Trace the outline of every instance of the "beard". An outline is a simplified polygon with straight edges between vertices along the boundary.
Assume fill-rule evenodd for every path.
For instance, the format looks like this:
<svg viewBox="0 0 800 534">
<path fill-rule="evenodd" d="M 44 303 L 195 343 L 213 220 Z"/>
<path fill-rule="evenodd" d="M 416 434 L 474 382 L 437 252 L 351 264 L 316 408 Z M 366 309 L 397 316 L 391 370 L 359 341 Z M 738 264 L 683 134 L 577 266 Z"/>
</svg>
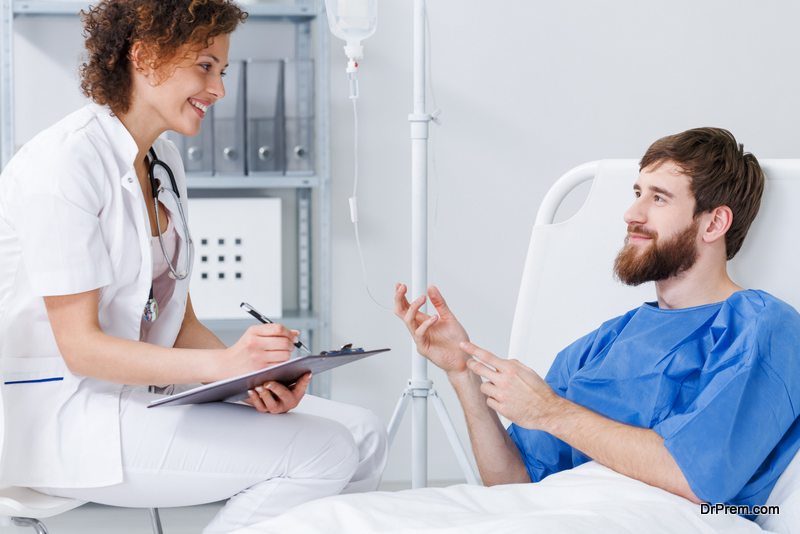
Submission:
<svg viewBox="0 0 800 534">
<path fill-rule="evenodd" d="M 658 235 L 639 226 L 628 225 L 628 235 L 625 240 L 625 244 L 614 261 L 614 276 L 625 285 L 636 286 L 649 281 L 662 281 L 681 274 L 692 267 L 697 259 L 697 248 L 696 239 L 700 219 L 696 219 L 684 229 L 662 243 L 658 239 Z M 652 238 L 652 243 L 640 251 L 636 245 L 629 243 L 629 236 L 632 232 Z"/>
</svg>

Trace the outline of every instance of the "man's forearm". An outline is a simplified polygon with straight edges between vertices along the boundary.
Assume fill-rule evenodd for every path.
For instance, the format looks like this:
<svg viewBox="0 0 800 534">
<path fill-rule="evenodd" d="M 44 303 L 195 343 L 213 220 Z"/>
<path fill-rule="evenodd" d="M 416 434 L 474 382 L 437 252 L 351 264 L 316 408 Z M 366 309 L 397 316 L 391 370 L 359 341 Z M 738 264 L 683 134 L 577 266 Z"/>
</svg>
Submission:
<svg viewBox="0 0 800 534">
<path fill-rule="evenodd" d="M 473 451 L 483 483 L 487 486 L 502 484 L 530 482 L 530 478 L 518 449 L 504 428 L 496 412 L 486 405 L 486 397 L 480 390 L 481 378 L 468 370 L 461 373 L 450 375 L 449 379 L 457 394 L 464 410 Z"/>
<path fill-rule="evenodd" d="M 622 474 L 684 497 L 696 503 L 701 502 L 694 494 L 680 468 L 664 445 L 664 440 L 653 430 L 618 423 L 563 398 L 554 412 L 557 416 L 549 417 L 544 426 L 546 431 L 604 465 Z"/>
<path fill-rule="evenodd" d="M 620 473 L 684 497 L 695 502 L 699 502 L 674 459 L 664 445 L 663 439 L 652 430 L 635 427 L 616 422 L 561 397 L 533 370 L 514 359 L 505 360 L 469 342 L 460 344 L 461 349 L 478 359 L 469 361 L 467 365 L 477 375 L 488 380 L 480 386 L 489 407 L 524 428 L 545 431 L 606 466 Z"/>
</svg>

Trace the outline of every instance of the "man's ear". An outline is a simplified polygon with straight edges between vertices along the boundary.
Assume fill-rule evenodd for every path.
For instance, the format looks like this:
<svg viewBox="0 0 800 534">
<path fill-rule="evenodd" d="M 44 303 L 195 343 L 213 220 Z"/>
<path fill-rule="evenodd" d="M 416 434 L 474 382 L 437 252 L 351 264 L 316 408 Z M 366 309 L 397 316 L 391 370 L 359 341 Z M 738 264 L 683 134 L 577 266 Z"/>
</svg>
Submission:
<svg viewBox="0 0 800 534">
<path fill-rule="evenodd" d="M 727 206 L 721 206 L 711 210 L 704 215 L 704 228 L 702 237 L 703 241 L 710 244 L 724 237 L 732 223 L 733 217 L 732 210 Z"/>
</svg>

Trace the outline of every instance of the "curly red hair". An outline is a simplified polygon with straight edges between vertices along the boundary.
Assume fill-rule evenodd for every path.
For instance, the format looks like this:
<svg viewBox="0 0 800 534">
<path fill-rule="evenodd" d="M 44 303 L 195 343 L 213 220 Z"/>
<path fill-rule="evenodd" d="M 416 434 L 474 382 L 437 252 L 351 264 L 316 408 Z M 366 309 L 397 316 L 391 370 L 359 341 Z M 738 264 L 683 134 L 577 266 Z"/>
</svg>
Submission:
<svg viewBox="0 0 800 534">
<path fill-rule="evenodd" d="M 141 54 L 136 59 L 153 69 L 159 82 L 169 77 L 179 62 L 204 50 L 216 36 L 232 33 L 249 15 L 230 0 L 102 0 L 86 12 L 81 11 L 84 25 L 84 35 L 88 58 L 80 67 L 81 87 L 84 94 L 98 104 L 109 106 L 116 115 L 129 112 L 132 96 L 131 48 L 136 43 L 141 43 Z"/>
</svg>

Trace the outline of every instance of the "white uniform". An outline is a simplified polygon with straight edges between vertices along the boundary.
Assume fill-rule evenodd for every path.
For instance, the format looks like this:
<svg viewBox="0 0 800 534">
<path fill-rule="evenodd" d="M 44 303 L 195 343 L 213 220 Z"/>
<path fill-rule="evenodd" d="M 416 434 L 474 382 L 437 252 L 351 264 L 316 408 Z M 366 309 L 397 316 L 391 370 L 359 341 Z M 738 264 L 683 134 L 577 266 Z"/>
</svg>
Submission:
<svg viewBox="0 0 800 534">
<path fill-rule="evenodd" d="M 125 127 L 106 107 L 89 104 L 35 137 L 13 158 L 0 177 L 0 370 L 5 418 L 5 435 L 0 476 L 4 484 L 44 488 L 97 488 L 120 484 L 130 479 L 126 456 L 124 413 L 134 413 L 149 397 L 144 390 L 116 384 L 71 374 L 58 350 L 42 297 L 80 293 L 99 288 L 99 322 L 105 334 L 139 341 L 142 315 L 153 278 L 152 235 L 144 199 L 133 165 L 139 148 Z M 376 488 L 386 459 L 385 431 L 368 411 L 350 411 L 352 420 L 341 420 L 355 438 L 359 459 L 352 486 L 362 490 Z M 183 321 L 189 285 L 189 277 L 177 282 L 169 302 L 159 304 L 159 317 L 147 335 L 148 342 L 172 347 Z M 153 146 L 159 158 L 172 167 L 188 219 L 187 193 L 181 159 L 173 144 L 159 138 Z M 250 425 L 267 426 L 281 418 L 280 433 L 295 418 L 298 425 L 314 425 L 313 420 L 299 414 L 266 415 L 249 408 Z M 207 435 L 192 436 L 199 446 L 218 433 L 214 430 L 217 409 L 208 411 Z M 174 221 L 180 221 L 172 194 L 159 196 Z M 183 232 L 179 230 L 177 266 L 187 264 Z M 158 166 L 156 176 L 164 187 L 171 187 L 167 173 Z M 337 434 L 330 424 L 320 424 L 320 437 Z M 344 466 L 342 451 L 337 451 L 330 459 Z M 170 423 L 160 422 L 160 432 L 169 432 Z M 169 408 L 149 410 L 154 418 Z M 239 406 L 223 405 L 222 411 L 243 409 Z M 270 471 L 266 476 L 292 476 Z M 219 447 L 225 449 L 224 435 Z M 165 473 L 158 483 L 165 484 Z"/>
</svg>

